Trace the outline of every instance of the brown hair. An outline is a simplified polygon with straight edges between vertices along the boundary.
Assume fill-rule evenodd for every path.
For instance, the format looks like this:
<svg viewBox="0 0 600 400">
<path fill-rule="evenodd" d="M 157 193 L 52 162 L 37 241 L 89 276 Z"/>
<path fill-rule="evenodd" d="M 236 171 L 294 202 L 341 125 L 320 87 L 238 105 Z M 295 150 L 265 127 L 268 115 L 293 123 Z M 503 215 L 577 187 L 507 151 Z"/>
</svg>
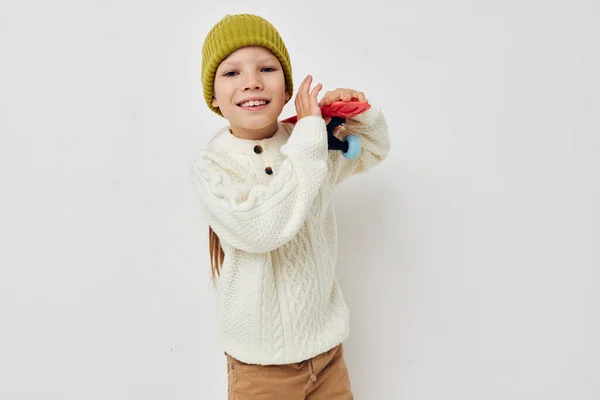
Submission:
<svg viewBox="0 0 600 400">
<path fill-rule="evenodd" d="M 220 243 L 220 239 L 209 225 L 209 250 L 211 265 L 211 278 L 214 285 L 216 285 L 216 281 L 220 274 L 221 269 L 224 259 L 224 252 L 222 247 Z"/>
</svg>

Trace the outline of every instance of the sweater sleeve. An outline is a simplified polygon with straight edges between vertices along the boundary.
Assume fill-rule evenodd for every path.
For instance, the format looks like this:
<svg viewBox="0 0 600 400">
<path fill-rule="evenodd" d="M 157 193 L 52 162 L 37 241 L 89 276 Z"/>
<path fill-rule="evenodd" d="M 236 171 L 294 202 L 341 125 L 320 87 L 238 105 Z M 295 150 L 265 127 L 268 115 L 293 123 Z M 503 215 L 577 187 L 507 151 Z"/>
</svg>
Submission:
<svg viewBox="0 0 600 400">
<path fill-rule="evenodd" d="M 330 153 L 331 175 L 334 184 L 336 185 L 340 183 L 348 177 L 355 174 L 363 173 L 375 166 L 385 159 L 389 152 L 391 145 L 386 121 L 383 114 L 379 108 L 373 106 L 365 112 L 347 120 L 342 131 L 335 135 L 340 139 L 344 136 L 351 134 L 355 135 L 359 138 L 362 147 L 360 155 L 355 159 L 345 159 L 340 151 L 335 151 Z"/>
<path fill-rule="evenodd" d="M 328 165 L 327 134 L 324 120 L 319 117 L 306 117 L 298 121 L 288 141 L 280 149 L 283 160 L 278 172 L 268 184 L 252 184 L 243 177 L 247 172 L 224 160 L 222 156 L 209 151 L 203 151 L 198 154 L 190 170 L 194 186 L 208 223 L 219 237 L 222 242 L 235 248 L 254 253 L 261 253 L 275 250 L 292 239 L 301 228 L 318 193 L 328 174 Z"/>
</svg>

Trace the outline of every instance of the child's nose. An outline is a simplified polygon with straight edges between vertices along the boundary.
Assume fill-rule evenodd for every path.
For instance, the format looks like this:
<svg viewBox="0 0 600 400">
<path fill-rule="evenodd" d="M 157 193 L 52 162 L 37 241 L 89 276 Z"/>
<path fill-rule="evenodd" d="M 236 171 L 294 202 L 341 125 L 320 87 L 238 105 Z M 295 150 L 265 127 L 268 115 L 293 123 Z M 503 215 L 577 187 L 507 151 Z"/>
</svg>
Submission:
<svg viewBox="0 0 600 400">
<path fill-rule="evenodd" d="M 245 90 L 253 90 L 262 89 L 263 87 L 263 83 L 261 78 L 259 74 L 254 73 L 248 75 L 248 79 L 245 83 Z"/>
</svg>

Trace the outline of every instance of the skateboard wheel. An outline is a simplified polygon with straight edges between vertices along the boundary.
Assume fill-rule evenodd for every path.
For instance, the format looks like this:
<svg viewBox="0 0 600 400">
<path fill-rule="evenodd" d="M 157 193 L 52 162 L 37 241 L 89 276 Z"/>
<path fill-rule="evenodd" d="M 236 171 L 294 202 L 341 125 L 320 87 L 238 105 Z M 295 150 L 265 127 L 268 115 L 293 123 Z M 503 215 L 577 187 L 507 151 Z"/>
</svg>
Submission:
<svg viewBox="0 0 600 400">
<path fill-rule="evenodd" d="M 360 154 L 361 150 L 361 145 L 360 141 L 358 137 L 354 135 L 348 135 L 343 138 L 343 142 L 348 142 L 348 149 L 346 152 L 342 152 L 343 156 L 348 159 L 353 159 L 357 158 Z"/>
</svg>

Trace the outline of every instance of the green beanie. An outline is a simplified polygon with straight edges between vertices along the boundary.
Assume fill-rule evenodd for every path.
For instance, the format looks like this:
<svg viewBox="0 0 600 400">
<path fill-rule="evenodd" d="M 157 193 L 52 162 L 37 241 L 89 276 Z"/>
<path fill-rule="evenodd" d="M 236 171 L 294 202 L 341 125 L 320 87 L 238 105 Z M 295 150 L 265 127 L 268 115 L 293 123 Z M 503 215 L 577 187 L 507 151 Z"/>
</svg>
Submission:
<svg viewBox="0 0 600 400">
<path fill-rule="evenodd" d="M 202 70 L 201 75 L 205 100 L 209 108 L 222 117 L 220 110 L 212 106 L 213 89 L 215 73 L 220 63 L 233 52 L 240 48 L 248 46 L 261 46 L 270 50 L 279 60 L 283 69 L 287 90 L 291 98 L 293 91 L 292 71 L 290 59 L 286 46 L 275 27 L 265 19 L 256 15 L 248 14 L 239 14 L 235 15 L 227 15 L 212 28 L 206 38 L 202 50 Z"/>
</svg>

